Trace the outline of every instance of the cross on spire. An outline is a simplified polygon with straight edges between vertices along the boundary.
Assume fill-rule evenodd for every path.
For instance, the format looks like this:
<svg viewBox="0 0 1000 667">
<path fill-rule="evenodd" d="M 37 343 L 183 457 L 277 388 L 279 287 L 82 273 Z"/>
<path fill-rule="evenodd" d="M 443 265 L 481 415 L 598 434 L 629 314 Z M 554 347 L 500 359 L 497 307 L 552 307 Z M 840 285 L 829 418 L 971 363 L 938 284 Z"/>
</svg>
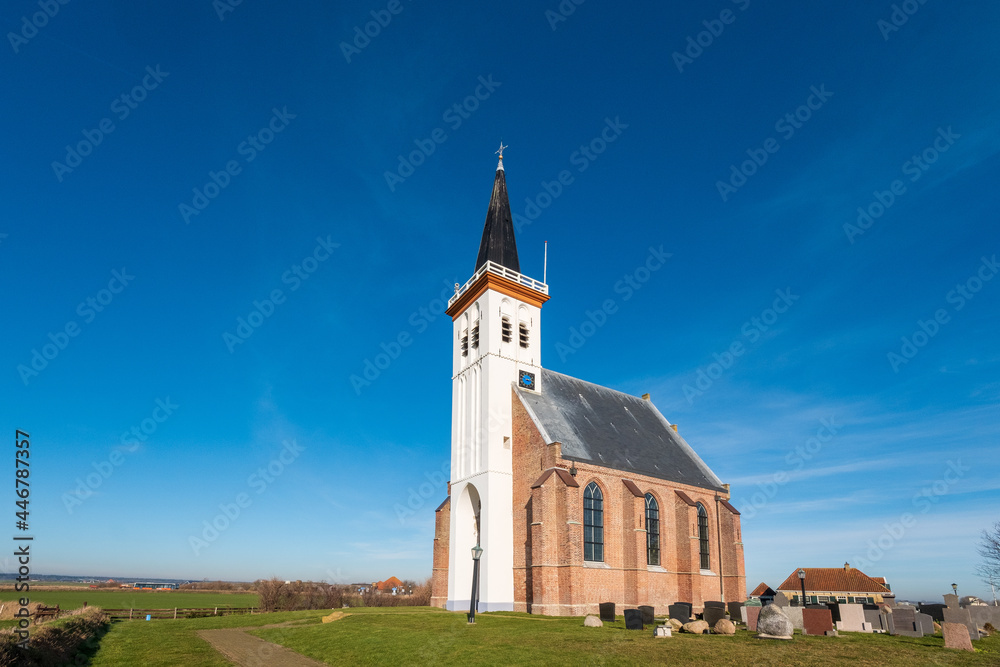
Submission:
<svg viewBox="0 0 1000 667">
<path fill-rule="evenodd" d="M 501 141 L 499 150 L 494 153 L 499 155 L 499 159 L 497 168 L 498 172 L 503 170 L 503 162 L 502 164 L 503 156 L 503 150 L 509 147 L 505 145 Z"/>
</svg>

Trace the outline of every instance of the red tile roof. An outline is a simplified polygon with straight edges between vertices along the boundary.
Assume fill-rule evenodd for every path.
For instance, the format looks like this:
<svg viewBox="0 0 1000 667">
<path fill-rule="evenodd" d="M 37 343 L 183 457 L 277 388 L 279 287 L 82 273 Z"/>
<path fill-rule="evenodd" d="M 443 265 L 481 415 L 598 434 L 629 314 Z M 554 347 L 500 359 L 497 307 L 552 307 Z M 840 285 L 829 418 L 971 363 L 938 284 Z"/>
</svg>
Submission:
<svg viewBox="0 0 1000 667">
<path fill-rule="evenodd" d="M 891 592 L 887 587 L 855 568 L 842 568 L 805 568 L 805 587 L 807 591 L 826 591 L 838 593 L 852 593 L 857 592 L 887 594 Z M 797 594 L 802 590 L 797 568 L 789 576 L 776 590 L 781 591 L 789 591 Z"/>
<path fill-rule="evenodd" d="M 758 597 L 763 595 L 772 596 L 775 594 L 775 591 L 770 588 L 766 583 L 762 582 L 753 590 L 753 592 L 749 595 Z"/>
<path fill-rule="evenodd" d="M 375 586 L 378 590 L 390 590 L 395 587 L 401 587 L 403 582 L 394 576 L 393 576 L 388 579 L 382 582 L 378 582 Z"/>
</svg>

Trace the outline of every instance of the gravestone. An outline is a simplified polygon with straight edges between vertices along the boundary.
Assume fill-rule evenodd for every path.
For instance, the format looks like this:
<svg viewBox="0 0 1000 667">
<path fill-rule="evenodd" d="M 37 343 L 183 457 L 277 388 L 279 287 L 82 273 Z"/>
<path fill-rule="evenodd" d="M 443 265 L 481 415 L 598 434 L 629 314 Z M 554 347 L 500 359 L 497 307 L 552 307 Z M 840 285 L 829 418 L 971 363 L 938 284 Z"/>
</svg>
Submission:
<svg viewBox="0 0 1000 667">
<path fill-rule="evenodd" d="M 967 629 L 963 624 L 957 623 L 946 622 L 942 624 L 942 631 L 944 638 L 945 648 L 974 651 Z"/>
<path fill-rule="evenodd" d="M 829 631 L 834 630 L 832 615 L 829 609 L 825 607 L 821 608 L 817 607 L 807 607 L 802 609 L 803 623 L 803 634 L 810 635 L 824 635 Z"/>
<path fill-rule="evenodd" d="M 654 630 L 654 637 L 672 637 L 672 629 L 670 625 L 659 625 Z"/>
<path fill-rule="evenodd" d="M 832 618 L 835 624 L 842 620 L 840 610 L 840 605 L 835 602 L 829 602 L 824 605 L 830 610 Z"/>
<path fill-rule="evenodd" d="M 973 622 L 980 628 L 991 622 L 990 607 L 983 605 L 970 605 L 966 607 L 969 612 Z"/>
<path fill-rule="evenodd" d="M 944 610 L 944 623 L 960 623 L 966 627 L 971 641 L 979 640 L 978 627 L 974 624 L 967 609 L 954 609 L 949 607 Z"/>
<path fill-rule="evenodd" d="M 744 605 L 740 609 L 740 614 L 742 622 L 745 626 L 748 622 L 748 607 Z"/>
<path fill-rule="evenodd" d="M 956 609 L 960 609 L 959 599 L 957 595 L 953 594 L 947 594 L 943 596 L 945 604 L 949 608 Z"/>
<path fill-rule="evenodd" d="M 939 623 L 943 622 L 943 611 L 947 606 L 944 604 L 938 604 L 922 604 L 918 605 L 918 610 L 922 613 L 930 615 L 934 621 Z"/>
<path fill-rule="evenodd" d="M 751 598 L 744 602 L 744 606 L 755 606 L 759 607 L 764 606 L 760 599 Z"/>
<path fill-rule="evenodd" d="M 804 609 L 802 607 L 794 606 L 790 606 L 782 609 L 782 610 L 789 619 L 796 630 L 803 630 L 803 613 Z"/>
<path fill-rule="evenodd" d="M 914 637 L 922 637 L 923 633 L 922 628 L 917 625 L 915 616 L 916 612 L 915 608 L 911 606 L 896 606 L 891 615 L 893 627 L 892 634 L 901 636 Z"/>
<path fill-rule="evenodd" d="M 915 614 L 916 620 L 916 624 L 924 635 L 935 635 L 934 619 L 928 614 L 919 612 Z"/>
<path fill-rule="evenodd" d="M 789 607 L 789 602 L 787 597 L 781 592 L 777 592 L 772 603 L 773 604 L 786 609 Z"/>
<path fill-rule="evenodd" d="M 679 604 L 668 605 L 668 614 L 671 619 L 676 619 L 682 623 L 682 624 L 690 622 L 690 606 Z"/>
<path fill-rule="evenodd" d="M 625 609 L 624 614 L 625 622 L 627 630 L 643 630 L 644 628 L 643 624 L 642 613 L 637 609 Z"/>
<path fill-rule="evenodd" d="M 704 601 L 704 607 L 707 608 L 711 607 L 716 608 L 725 609 L 726 606 L 724 602 L 718 601 Z"/>
<path fill-rule="evenodd" d="M 757 631 L 757 626 L 758 618 L 763 607 L 757 606 L 749 606 L 744 608 L 746 612 L 746 622 L 748 630 L 755 632 Z"/>
<path fill-rule="evenodd" d="M 885 632 L 886 628 L 883 622 L 883 616 L 877 608 L 875 609 L 864 609 L 863 612 L 865 622 L 871 625 L 873 631 L 881 632 Z"/>
<path fill-rule="evenodd" d="M 654 624 L 655 617 L 654 610 L 654 606 L 643 605 L 638 607 L 639 611 L 641 612 L 642 620 L 643 624 L 647 624 L 651 625 Z"/>
<path fill-rule="evenodd" d="M 881 621 L 885 630 L 885 632 L 891 635 L 895 634 L 893 614 L 890 608 L 884 608 L 880 610 Z"/>
<path fill-rule="evenodd" d="M 693 605 L 688 602 L 679 601 L 674 603 L 676 605 L 681 605 L 686 607 L 688 617 L 693 617 Z"/>
<path fill-rule="evenodd" d="M 728 603 L 727 604 L 727 609 L 730 616 L 731 620 L 736 621 L 742 617 L 741 611 L 743 607 L 743 603 L 733 601 Z"/>
<path fill-rule="evenodd" d="M 758 637 L 768 638 L 791 639 L 793 632 L 792 623 L 781 607 L 777 605 L 769 605 L 766 607 L 762 608 L 757 622 L 757 627 Z"/>
<path fill-rule="evenodd" d="M 714 607 L 706 607 L 702 615 L 702 618 L 709 626 L 714 628 L 717 622 L 725 618 L 725 609 Z"/>
<path fill-rule="evenodd" d="M 837 623 L 837 629 L 841 631 L 858 632 L 864 632 L 862 625 L 867 621 L 861 604 L 839 604 L 838 608 L 840 619 Z"/>
<path fill-rule="evenodd" d="M 599 617 L 602 622 L 615 622 L 615 602 L 599 603 Z"/>
</svg>

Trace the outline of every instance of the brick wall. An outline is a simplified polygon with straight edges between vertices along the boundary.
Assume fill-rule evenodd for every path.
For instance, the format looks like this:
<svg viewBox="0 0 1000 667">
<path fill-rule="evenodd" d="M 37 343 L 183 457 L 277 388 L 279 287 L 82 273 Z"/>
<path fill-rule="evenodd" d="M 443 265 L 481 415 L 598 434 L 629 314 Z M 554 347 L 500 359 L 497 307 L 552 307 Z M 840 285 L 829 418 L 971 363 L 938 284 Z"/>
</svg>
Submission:
<svg viewBox="0 0 1000 667">
<path fill-rule="evenodd" d="M 431 589 L 431 606 L 446 608 L 448 589 L 449 542 L 450 534 L 450 495 L 435 512 L 435 534 L 433 552 L 433 565 Z"/>
</svg>

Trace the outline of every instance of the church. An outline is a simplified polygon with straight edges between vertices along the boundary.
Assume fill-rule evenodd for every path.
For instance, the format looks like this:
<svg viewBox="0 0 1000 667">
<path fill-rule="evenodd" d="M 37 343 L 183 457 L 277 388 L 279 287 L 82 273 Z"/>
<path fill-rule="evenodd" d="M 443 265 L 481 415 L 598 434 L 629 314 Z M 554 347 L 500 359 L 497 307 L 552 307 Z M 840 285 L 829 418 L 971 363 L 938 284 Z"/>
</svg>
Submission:
<svg viewBox="0 0 1000 667">
<path fill-rule="evenodd" d="M 521 274 L 506 186 L 502 147 L 473 276 L 450 298 L 447 313 L 453 320 L 451 472 L 447 499 L 436 509 L 431 605 L 467 612 L 473 595 L 473 548 L 479 546 L 478 611 L 517 611 L 548 615 L 597 614 L 599 602 L 615 602 L 619 606 L 654 605 L 658 611 L 677 601 L 691 603 L 697 613 L 706 601 L 745 601 L 746 585 L 739 513 L 730 501 L 729 484 L 723 484 L 646 395 L 637 397 L 543 368 L 541 310 L 550 295 L 547 284 Z"/>
</svg>

